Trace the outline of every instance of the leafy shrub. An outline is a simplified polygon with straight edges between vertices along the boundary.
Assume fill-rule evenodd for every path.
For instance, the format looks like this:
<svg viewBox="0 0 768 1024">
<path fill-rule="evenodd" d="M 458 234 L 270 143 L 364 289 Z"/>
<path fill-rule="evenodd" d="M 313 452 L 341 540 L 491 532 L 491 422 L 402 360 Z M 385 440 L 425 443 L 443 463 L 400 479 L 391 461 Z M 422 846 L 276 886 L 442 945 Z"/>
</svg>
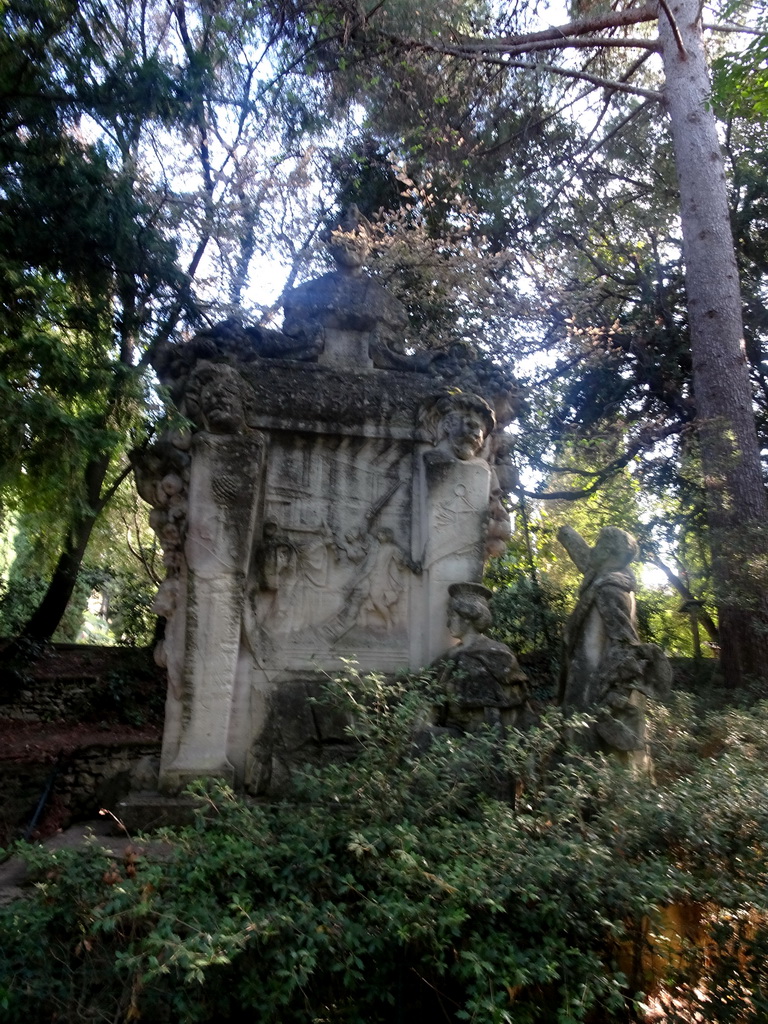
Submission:
<svg viewBox="0 0 768 1024">
<path fill-rule="evenodd" d="M 7 638 L 15 636 L 39 603 L 45 593 L 47 581 L 39 574 L 30 574 L 24 577 L 14 580 L 13 585 L 0 577 L 0 638 Z"/>
<path fill-rule="evenodd" d="M 677 1002 L 666 1012 L 682 1014 L 694 997 L 703 1021 L 765 1021 L 765 884 L 768 813 L 763 767 L 768 746 L 765 705 L 739 713 L 720 726 L 722 745 L 714 757 L 700 757 L 711 728 L 700 722 L 699 735 L 684 734 L 673 714 L 662 710 L 653 737 L 667 780 L 658 788 L 605 759 L 585 756 L 565 745 L 563 723 L 554 711 L 526 735 L 439 736 L 414 745 L 414 728 L 435 696 L 429 678 L 390 682 L 351 673 L 331 686 L 331 696 L 345 706 L 361 751 L 354 761 L 305 771 L 295 799 L 271 806 L 248 804 L 220 785 L 196 786 L 203 805 L 194 826 L 165 835 L 173 851 L 168 861 L 112 863 L 99 848 L 30 855 L 41 880 L 32 896 L 0 911 L 0 1021 L 148 1020 L 153 1021 L 365 1022 L 456 1021 L 571 1024 L 643 1019 L 643 989 L 673 984 Z M 715 929 L 705 957 L 693 946 L 646 978 L 642 945 L 654 942 L 653 923 L 665 907 L 696 907 L 700 928 Z M 511 781 L 512 800 L 493 799 L 501 776 Z M 670 770 L 677 748 L 683 751 L 677 775 Z"/>
<path fill-rule="evenodd" d="M 559 676 L 563 651 L 562 636 L 567 616 L 565 594 L 543 575 L 533 578 L 525 571 L 505 561 L 491 562 L 485 582 L 494 589 L 492 604 L 494 626 L 488 634 L 506 644 L 518 655 L 529 655 L 526 665 L 534 695 L 542 700 L 551 697 Z"/>
<path fill-rule="evenodd" d="M 111 630 L 118 644 L 129 646 L 149 646 L 153 640 L 156 621 L 156 617 L 151 609 L 156 587 L 144 574 L 124 570 L 113 572 L 110 588 L 111 605 L 110 612 L 110 620 Z"/>
<path fill-rule="evenodd" d="M 549 652 L 559 660 L 562 631 L 567 616 L 564 594 L 544 576 L 533 578 L 525 571 L 506 562 L 498 561 L 492 563 L 487 575 L 487 583 L 495 590 L 492 604 L 494 616 L 493 634 L 518 653 Z"/>
</svg>

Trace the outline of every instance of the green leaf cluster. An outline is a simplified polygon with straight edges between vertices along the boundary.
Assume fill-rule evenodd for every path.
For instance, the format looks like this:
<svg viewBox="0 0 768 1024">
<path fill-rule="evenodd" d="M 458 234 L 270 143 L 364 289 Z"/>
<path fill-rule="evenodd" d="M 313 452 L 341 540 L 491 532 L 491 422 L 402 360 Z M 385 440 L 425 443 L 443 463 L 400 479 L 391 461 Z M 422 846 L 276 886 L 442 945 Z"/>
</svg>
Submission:
<svg viewBox="0 0 768 1024">
<path fill-rule="evenodd" d="M 193 827 L 165 834 L 166 856 L 113 859 L 98 849 L 29 855 L 40 880 L 32 896 L 0 911 L 4 941 L 0 958 L 0 1021 L 74 1020 L 86 1013 L 117 1021 L 235 1021 L 250 1013 L 263 1022 L 349 1021 L 357 1024 L 395 1021 L 616 1022 L 642 1019 L 642 1000 L 673 991 L 678 1009 L 694 1005 L 696 985 L 707 987 L 708 1000 L 695 1007 L 704 1022 L 764 1020 L 768 811 L 762 767 L 768 748 L 768 706 L 718 712 L 691 734 L 682 724 L 682 712 L 695 719 L 691 699 L 661 712 L 653 732 L 660 782 L 634 777 L 612 762 L 579 755 L 555 713 L 526 735 L 481 734 L 414 745 L 414 724 L 438 696 L 429 677 L 392 682 L 351 672 L 331 686 L 331 698 L 349 715 L 360 752 L 353 760 L 305 772 L 295 798 L 276 805 L 249 804 L 218 784 L 195 788 L 202 807 Z M 707 956 L 681 938 L 675 958 L 664 954 L 671 937 L 664 924 L 673 909 L 696 912 Z M 495 799 L 501 777 L 512 780 L 513 799 Z M 656 948 L 656 967 L 649 971 L 645 952 Z"/>
</svg>

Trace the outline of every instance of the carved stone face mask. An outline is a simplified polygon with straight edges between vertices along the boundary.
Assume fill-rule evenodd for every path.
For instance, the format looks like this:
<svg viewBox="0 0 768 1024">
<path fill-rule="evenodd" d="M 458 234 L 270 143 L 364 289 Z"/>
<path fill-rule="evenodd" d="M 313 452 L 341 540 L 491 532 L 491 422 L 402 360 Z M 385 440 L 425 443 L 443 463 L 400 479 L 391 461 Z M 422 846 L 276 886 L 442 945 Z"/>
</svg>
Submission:
<svg viewBox="0 0 768 1024">
<path fill-rule="evenodd" d="M 234 433 L 242 428 L 244 415 L 242 401 L 237 387 L 230 377 L 221 372 L 205 385 L 201 394 L 201 399 L 209 429 L 218 433 Z"/>
<path fill-rule="evenodd" d="M 447 624 L 449 632 L 455 639 L 462 639 L 469 629 L 470 623 L 452 604 L 448 610 Z"/>
<path fill-rule="evenodd" d="M 456 412 L 448 414 L 443 423 L 443 431 L 455 455 L 462 460 L 467 460 L 475 457 L 482 447 L 485 439 L 485 424 L 480 416 L 469 412 Z"/>
</svg>

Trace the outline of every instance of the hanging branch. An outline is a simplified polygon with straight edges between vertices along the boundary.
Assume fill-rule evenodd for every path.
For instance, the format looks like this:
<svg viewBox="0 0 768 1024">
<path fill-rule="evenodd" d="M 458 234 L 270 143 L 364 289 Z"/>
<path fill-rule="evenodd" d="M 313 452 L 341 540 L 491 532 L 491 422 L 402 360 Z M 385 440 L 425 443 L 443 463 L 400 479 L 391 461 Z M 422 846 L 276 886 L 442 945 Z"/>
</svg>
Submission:
<svg viewBox="0 0 768 1024">
<path fill-rule="evenodd" d="M 636 455 L 650 444 L 654 443 L 680 432 L 682 425 L 678 420 L 668 425 L 664 429 L 655 431 L 650 435 L 646 432 L 641 434 L 628 448 L 622 455 L 613 460 L 600 470 L 594 472 L 594 481 L 588 487 L 578 490 L 547 491 L 527 490 L 521 489 L 521 493 L 538 500 L 578 500 L 589 496 L 597 491 L 605 481 L 629 464 Z M 574 469 L 557 468 L 557 472 L 568 472 L 581 475 L 589 475 L 589 471 Z"/>
<path fill-rule="evenodd" d="M 658 91 L 630 85 L 616 80 L 606 78 L 586 72 L 534 61 L 509 60 L 502 57 L 485 57 L 479 56 L 474 58 L 479 62 L 498 65 L 508 68 L 550 73 L 575 80 L 588 82 L 597 87 L 642 97 L 659 102 L 663 101 L 663 94 Z"/>
<path fill-rule="evenodd" d="M 719 643 L 719 636 L 717 626 L 709 614 L 695 597 L 681 578 L 655 554 L 651 554 L 647 560 L 663 572 L 672 586 L 686 601 L 695 602 L 699 607 L 698 620 L 703 626 L 714 643 Z"/>
</svg>

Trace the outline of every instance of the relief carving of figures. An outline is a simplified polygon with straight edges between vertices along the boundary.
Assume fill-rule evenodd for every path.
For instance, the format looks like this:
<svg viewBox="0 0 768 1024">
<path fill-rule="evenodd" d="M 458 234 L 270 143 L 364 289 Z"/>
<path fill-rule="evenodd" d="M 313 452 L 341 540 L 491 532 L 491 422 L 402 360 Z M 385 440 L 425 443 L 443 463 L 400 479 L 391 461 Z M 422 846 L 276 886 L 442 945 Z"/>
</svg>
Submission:
<svg viewBox="0 0 768 1024">
<path fill-rule="evenodd" d="M 326 524 L 315 530 L 298 530 L 284 531 L 273 518 L 264 523 L 261 542 L 256 550 L 254 560 L 254 580 L 250 596 L 252 611 L 250 623 L 246 622 L 246 632 L 250 633 L 254 626 L 266 633 L 285 635 L 301 630 L 312 624 L 327 581 L 330 555 L 333 550 L 332 535 Z"/>
<path fill-rule="evenodd" d="M 298 552 L 296 546 L 285 534 L 280 534 L 277 522 L 269 520 L 264 523 L 262 542 L 256 553 L 256 573 L 255 590 L 251 598 L 256 600 L 261 599 L 260 620 L 264 627 L 284 631 L 290 631 L 293 600 L 298 577 Z"/>
<path fill-rule="evenodd" d="M 492 621 L 489 603 L 491 592 L 479 583 L 456 583 L 449 587 L 448 627 L 450 634 L 460 642 L 439 659 L 440 677 L 447 687 L 447 702 L 438 715 L 438 724 L 472 732 L 483 725 L 525 726 L 531 718 L 528 696 L 527 678 L 509 647 L 484 635 Z"/>
<path fill-rule="evenodd" d="M 362 528 L 356 528 L 345 532 L 342 539 L 337 541 L 337 552 L 340 558 L 353 565 L 358 565 L 365 557 L 371 545 L 371 538 Z"/>
<path fill-rule="evenodd" d="M 597 715 L 596 733 L 604 745 L 613 750 L 641 756 L 646 744 L 645 697 L 662 699 L 668 695 L 672 676 L 671 667 L 662 650 L 655 645 L 641 642 L 637 630 L 635 600 L 636 580 L 629 566 L 639 555 L 638 543 L 629 533 L 617 527 L 603 527 L 593 548 L 572 527 L 563 526 L 558 533 L 558 538 L 584 576 L 576 605 L 566 625 L 566 661 L 560 692 L 560 702 L 566 711 L 587 711 Z"/>
<path fill-rule="evenodd" d="M 329 626 L 334 641 L 341 640 L 354 626 L 359 625 L 380 630 L 391 630 L 401 624 L 398 620 L 398 606 L 406 586 L 404 576 L 405 572 L 421 573 L 421 568 L 396 541 L 392 530 L 383 526 L 368 537 L 363 555 L 351 580 L 344 591 L 342 611 Z M 363 550 L 363 542 L 361 530 L 353 534 L 354 542 L 345 547 L 349 556 L 358 558 Z"/>
</svg>

